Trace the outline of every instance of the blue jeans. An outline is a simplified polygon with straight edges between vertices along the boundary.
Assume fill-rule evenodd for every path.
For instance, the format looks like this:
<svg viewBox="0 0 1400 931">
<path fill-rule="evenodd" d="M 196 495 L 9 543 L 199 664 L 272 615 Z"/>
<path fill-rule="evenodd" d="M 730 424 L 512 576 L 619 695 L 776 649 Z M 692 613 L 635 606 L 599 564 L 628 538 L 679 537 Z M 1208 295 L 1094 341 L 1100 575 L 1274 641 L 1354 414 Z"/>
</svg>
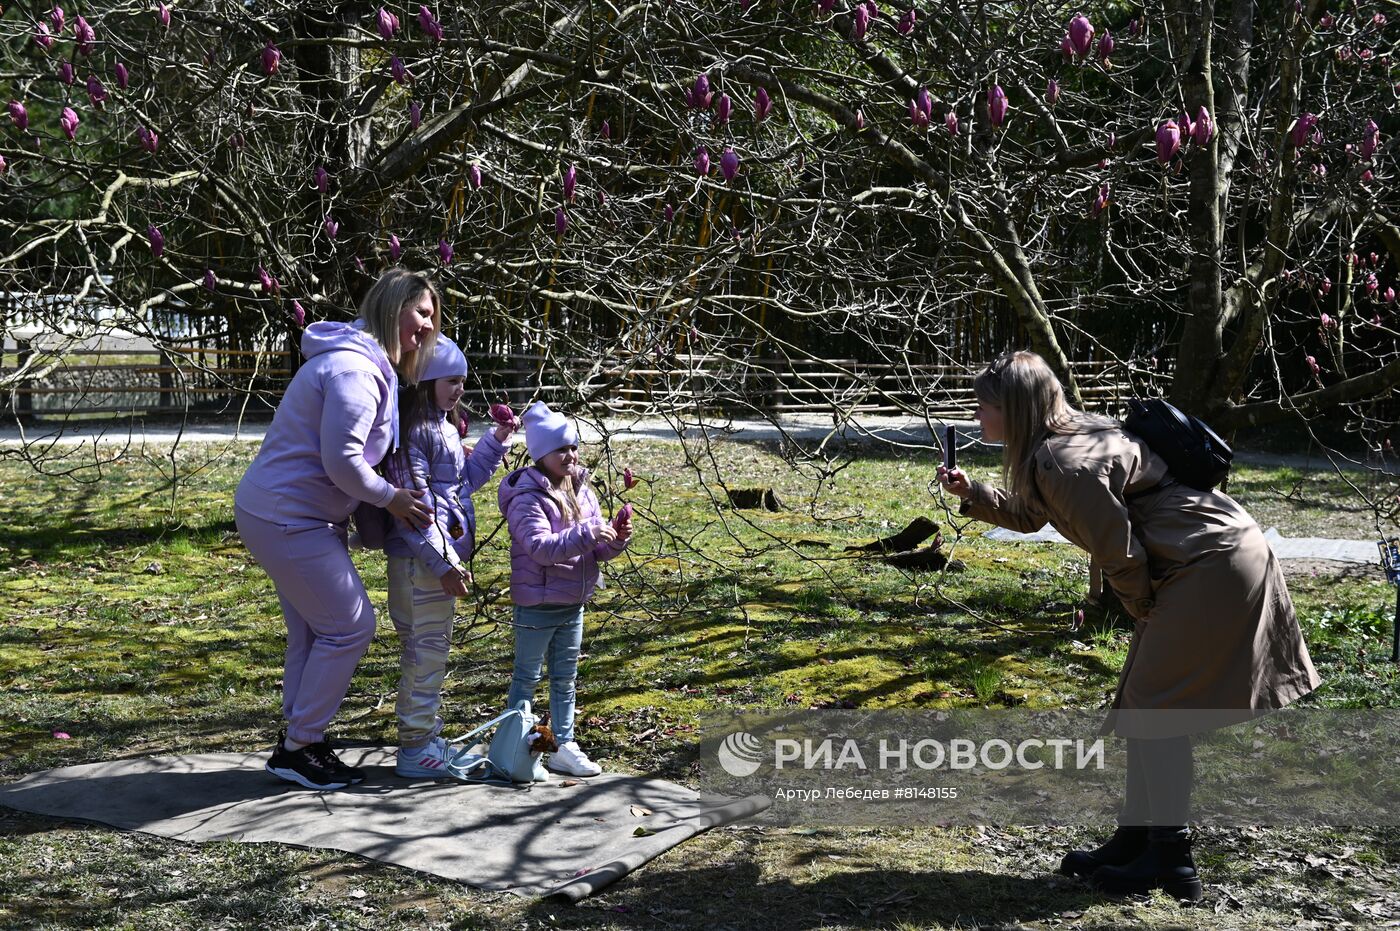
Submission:
<svg viewBox="0 0 1400 931">
<path fill-rule="evenodd" d="M 551 729 L 560 745 L 573 740 L 576 696 L 575 683 L 582 640 L 584 604 L 562 605 L 514 606 L 513 623 L 515 634 L 515 663 L 507 704 L 513 708 L 522 700 L 533 700 L 535 689 L 541 679 L 542 664 L 547 660 L 549 666 Z"/>
</svg>

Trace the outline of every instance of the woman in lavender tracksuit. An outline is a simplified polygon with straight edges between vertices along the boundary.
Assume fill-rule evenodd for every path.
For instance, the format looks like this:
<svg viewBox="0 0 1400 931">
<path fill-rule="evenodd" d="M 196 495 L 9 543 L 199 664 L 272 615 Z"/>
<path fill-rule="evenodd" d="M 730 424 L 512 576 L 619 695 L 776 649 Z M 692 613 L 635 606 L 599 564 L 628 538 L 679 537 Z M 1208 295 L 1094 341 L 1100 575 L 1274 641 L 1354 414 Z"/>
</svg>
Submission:
<svg viewBox="0 0 1400 931">
<path fill-rule="evenodd" d="M 324 739 L 325 729 L 347 693 L 352 674 L 376 629 L 373 609 L 346 547 L 348 517 L 361 501 L 386 508 L 398 518 L 421 528 L 432 519 L 424 491 L 396 488 L 373 470 L 397 443 L 397 389 L 400 375 L 411 384 L 432 351 L 440 321 L 440 298 L 430 279 L 397 267 L 385 273 L 368 292 L 354 324 L 324 322 L 311 324 L 301 338 L 306 361 L 288 386 L 258 454 L 240 482 L 235 497 L 235 518 L 242 540 L 274 582 L 288 630 L 282 705 L 286 727 L 266 768 L 283 779 L 316 789 L 336 789 L 365 778 L 363 772 L 341 762 Z"/>
<path fill-rule="evenodd" d="M 624 551 L 633 529 L 628 515 L 614 525 L 603 520 L 598 500 L 587 480 L 588 472 L 578 465 L 577 431 L 563 415 L 551 411 L 543 402 L 536 402 L 523 415 L 527 449 L 535 464 L 512 472 L 501 482 L 497 500 L 509 527 L 511 542 L 511 594 L 516 645 L 514 672 L 507 702 L 509 708 L 533 697 L 546 658 L 549 665 L 551 726 L 560 749 L 546 763 L 550 770 L 574 776 L 597 776 L 602 770 L 579 748 L 574 735 L 577 666 L 581 649 L 584 609 L 599 581 L 598 565 Z"/>
</svg>

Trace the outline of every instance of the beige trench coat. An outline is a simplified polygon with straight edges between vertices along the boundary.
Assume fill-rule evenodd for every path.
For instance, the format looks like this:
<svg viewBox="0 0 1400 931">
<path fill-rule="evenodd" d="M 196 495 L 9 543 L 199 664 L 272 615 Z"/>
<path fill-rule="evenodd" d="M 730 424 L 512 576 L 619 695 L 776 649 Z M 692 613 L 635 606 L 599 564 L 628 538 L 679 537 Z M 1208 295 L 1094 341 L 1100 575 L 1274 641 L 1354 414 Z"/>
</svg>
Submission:
<svg viewBox="0 0 1400 931">
<path fill-rule="evenodd" d="M 1136 623 L 1106 729 L 1127 737 L 1168 737 L 1236 723 L 1286 705 L 1316 688 L 1321 681 L 1310 659 L 1279 564 L 1255 521 L 1230 497 L 1218 491 L 1202 492 L 1171 480 L 1161 459 L 1134 437 L 1115 427 L 1088 433 L 1049 436 L 1036 451 L 1036 486 L 1043 500 L 1037 504 L 977 481 L 960 508 L 964 515 L 1021 532 L 1033 532 L 1049 522 L 1068 539 L 1090 553 Z"/>
</svg>

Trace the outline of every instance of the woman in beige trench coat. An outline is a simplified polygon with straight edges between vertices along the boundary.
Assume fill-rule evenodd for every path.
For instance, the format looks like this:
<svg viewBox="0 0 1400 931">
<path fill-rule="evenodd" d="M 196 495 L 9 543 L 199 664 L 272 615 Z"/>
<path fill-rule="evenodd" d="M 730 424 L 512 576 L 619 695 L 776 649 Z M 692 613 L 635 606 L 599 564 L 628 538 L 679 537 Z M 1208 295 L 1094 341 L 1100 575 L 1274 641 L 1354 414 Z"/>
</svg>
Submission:
<svg viewBox="0 0 1400 931">
<path fill-rule="evenodd" d="M 960 514 L 1019 531 L 1034 532 L 1047 522 L 1090 554 L 1136 624 L 1107 725 L 1127 740 L 1128 770 L 1124 802 L 1113 837 L 1097 850 L 1072 852 L 1062 861 L 1061 872 L 1091 877 L 1097 886 L 1111 893 L 1144 893 L 1157 886 L 1180 898 L 1199 899 L 1202 889 L 1191 855 L 1186 822 L 1193 776 L 1191 734 L 1245 720 L 1286 705 L 1316 688 L 1320 680 L 1311 662 L 1278 563 L 1254 520 L 1233 499 L 1218 491 L 1199 491 L 1174 481 L 1161 459 L 1114 420 L 1069 408 L 1057 377 L 1041 357 L 1029 351 L 1000 355 L 974 382 L 984 441 L 1004 443 L 1003 466 L 1006 490 L 969 480 L 960 469 L 937 471 L 943 488 L 962 499 Z"/>
</svg>

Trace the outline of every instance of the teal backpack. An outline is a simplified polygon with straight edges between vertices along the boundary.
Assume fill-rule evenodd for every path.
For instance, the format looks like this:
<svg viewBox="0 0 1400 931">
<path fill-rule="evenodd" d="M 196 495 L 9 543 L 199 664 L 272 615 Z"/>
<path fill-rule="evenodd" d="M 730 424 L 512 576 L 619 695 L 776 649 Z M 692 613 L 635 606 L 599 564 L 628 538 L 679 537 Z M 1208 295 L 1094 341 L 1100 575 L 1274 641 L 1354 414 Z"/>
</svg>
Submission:
<svg viewBox="0 0 1400 931">
<path fill-rule="evenodd" d="M 547 776 L 540 757 L 532 752 L 526 738 L 531 729 L 539 722 L 538 716 L 534 715 L 529 700 L 522 700 L 516 706 L 468 733 L 449 742 L 462 745 L 453 758 L 455 763 L 470 773 L 475 779 L 507 781 L 511 783 L 528 783 L 547 780 Z M 472 739 L 493 726 L 497 727 L 485 756 L 470 752 Z"/>
</svg>

